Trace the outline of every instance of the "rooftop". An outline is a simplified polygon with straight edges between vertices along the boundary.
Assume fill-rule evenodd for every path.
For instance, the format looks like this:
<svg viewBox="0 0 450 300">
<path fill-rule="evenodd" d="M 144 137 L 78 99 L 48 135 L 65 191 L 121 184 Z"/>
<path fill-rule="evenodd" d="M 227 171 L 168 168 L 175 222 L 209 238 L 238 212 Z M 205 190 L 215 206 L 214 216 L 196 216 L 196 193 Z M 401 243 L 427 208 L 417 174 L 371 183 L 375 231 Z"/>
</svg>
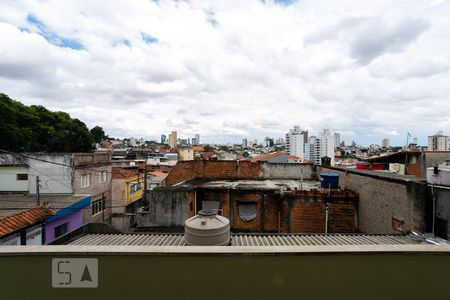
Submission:
<svg viewBox="0 0 450 300">
<path fill-rule="evenodd" d="M 222 189 L 245 190 L 265 190 L 270 191 L 283 190 L 293 190 L 300 189 L 300 185 L 302 185 L 302 190 L 314 190 L 320 188 L 320 182 L 312 180 L 303 180 L 303 184 L 298 180 L 283 180 L 281 179 L 267 180 L 204 180 L 194 179 L 176 184 L 170 187 L 165 187 L 161 189 L 178 189 L 182 190 L 186 189 L 188 190 L 196 188 L 213 189 Z"/>
<path fill-rule="evenodd" d="M 239 234 L 231 236 L 231 246 L 334 246 L 357 245 L 415 245 L 424 243 L 409 236 L 399 235 L 375 235 L 353 234 L 303 234 L 271 235 L 267 234 L 261 235 Z M 187 246 L 184 240 L 183 234 L 87 234 L 66 243 L 68 245 L 101 246 L 102 245 L 115 246 Z"/>
<path fill-rule="evenodd" d="M 36 195 L 10 194 L 0 194 L 0 218 L 12 215 L 21 212 L 25 210 L 36 208 L 37 204 Z M 56 211 L 69 206 L 89 196 L 86 195 L 73 195 L 61 194 L 57 195 L 54 194 L 50 195 L 40 195 L 40 203 L 45 204 L 50 208 Z"/>
<path fill-rule="evenodd" d="M 266 161 L 268 159 L 276 157 L 283 155 L 287 155 L 286 154 L 285 152 L 272 152 L 274 153 L 263 154 L 256 157 L 251 158 L 250 160 L 251 162 Z"/>
<path fill-rule="evenodd" d="M 6 217 L 0 218 L 0 236 L 3 236 L 34 224 L 43 220 L 47 217 L 55 215 L 54 211 L 43 205 L 37 207 L 10 215 Z"/>
</svg>

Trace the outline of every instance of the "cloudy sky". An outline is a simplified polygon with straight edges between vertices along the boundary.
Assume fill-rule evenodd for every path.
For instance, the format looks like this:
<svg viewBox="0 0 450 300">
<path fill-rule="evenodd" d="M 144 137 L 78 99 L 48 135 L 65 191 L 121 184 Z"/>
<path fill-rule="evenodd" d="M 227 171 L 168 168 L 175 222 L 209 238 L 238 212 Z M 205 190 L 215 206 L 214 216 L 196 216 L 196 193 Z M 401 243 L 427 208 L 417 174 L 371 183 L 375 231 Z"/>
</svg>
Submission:
<svg viewBox="0 0 450 300">
<path fill-rule="evenodd" d="M 268 0 L 116 1 L 59 1 L 0 1 L 0 91 L 26 104 L 41 104 L 53 110 L 63 110 L 85 122 L 90 127 L 100 124 L 111 136 L 157 138 L 162 134 L 176 129 L 182 137 L 190 137 L 199 132 L 203 142 L 237 142 L 244 138 L 281 137 L 292 126 L 298 124 L 314 133 L 323 128 L 340 131 L 343 139 L 363 144 L 380 143 L 382 138 L 390 138 L 392 144 L 405 144 L 407 131 L 419 138 L 419 144 L 426 144 L 426 136 L 440 129 L 450 135 L 450 1 L 430 0 L 325 1 L 321 0 L 278 1 Z"/>
</svg>

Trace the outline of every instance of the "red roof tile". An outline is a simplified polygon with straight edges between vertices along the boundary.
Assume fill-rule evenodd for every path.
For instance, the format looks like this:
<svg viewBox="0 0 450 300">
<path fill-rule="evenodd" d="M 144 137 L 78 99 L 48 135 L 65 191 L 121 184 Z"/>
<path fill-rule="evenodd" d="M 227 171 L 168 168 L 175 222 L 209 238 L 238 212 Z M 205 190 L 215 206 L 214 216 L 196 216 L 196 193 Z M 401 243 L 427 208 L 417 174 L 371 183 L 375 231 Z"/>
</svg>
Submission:
<svg viewBox="0 0 450 300">
<path fill-rule="evenodd" d="M 55 215 L 54 211 L 43 205 L 37 207 L 14 214 L 0 219 L 0 237 L 14 232 L 39 222 L 50 216 Z"/>
<path fill-rule="evenodd" d="M 148 172 L 149 175 L 152 175 L 158 177 L 164 177 L 164 178 L 168 176 L 168 173 L 166 173 L 154 171 L 155 172 Z"/>
<path fill-rule="evenodd" d="M 287 153 L 283 152 L 272 152 L 274 153 L 264 154 L 260 155 L 256 157 L 250 159 L 251 162 L 264 161 L 268 159 L 276 157 L 281 155 L 285 155 Z"/>
</svg>

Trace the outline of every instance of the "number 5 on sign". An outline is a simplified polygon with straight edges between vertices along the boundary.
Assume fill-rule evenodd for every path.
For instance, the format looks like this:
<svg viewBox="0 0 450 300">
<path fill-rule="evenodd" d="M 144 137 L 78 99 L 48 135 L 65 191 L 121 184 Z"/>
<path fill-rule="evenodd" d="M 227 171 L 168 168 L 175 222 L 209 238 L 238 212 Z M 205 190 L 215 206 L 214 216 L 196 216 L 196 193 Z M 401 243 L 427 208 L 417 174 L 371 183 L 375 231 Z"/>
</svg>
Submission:
<svg viewBox="0 0 450 300">
<path fill-rule="evenodd" d="M 95 258 L 54 258 L 52 261 L 52 288 L 98 288 L 98 260 Z"/>
</svg>

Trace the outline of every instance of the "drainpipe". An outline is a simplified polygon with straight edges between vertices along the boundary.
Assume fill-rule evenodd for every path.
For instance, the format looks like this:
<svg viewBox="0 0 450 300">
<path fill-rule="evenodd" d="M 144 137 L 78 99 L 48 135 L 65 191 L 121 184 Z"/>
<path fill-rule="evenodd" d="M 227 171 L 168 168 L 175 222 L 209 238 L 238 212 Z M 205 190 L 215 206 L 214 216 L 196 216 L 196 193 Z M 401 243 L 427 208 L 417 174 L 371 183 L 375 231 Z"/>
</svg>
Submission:
<svg viewBox="0 0 450 300">
<path fill-rule="evenodd" d="M 325 234 L 328 234 L 328 223 L 329 215 L 328 204 L 326 205 L 325 220 Z"/>
<path fill-rule="evenodd" d="M 436 197 L 434 191 L 434 184 L 431 185 L 432 197 L 433 204 L 432 209 L 432 234 L 435 235 L 435 213 Z"/>
</svg>

